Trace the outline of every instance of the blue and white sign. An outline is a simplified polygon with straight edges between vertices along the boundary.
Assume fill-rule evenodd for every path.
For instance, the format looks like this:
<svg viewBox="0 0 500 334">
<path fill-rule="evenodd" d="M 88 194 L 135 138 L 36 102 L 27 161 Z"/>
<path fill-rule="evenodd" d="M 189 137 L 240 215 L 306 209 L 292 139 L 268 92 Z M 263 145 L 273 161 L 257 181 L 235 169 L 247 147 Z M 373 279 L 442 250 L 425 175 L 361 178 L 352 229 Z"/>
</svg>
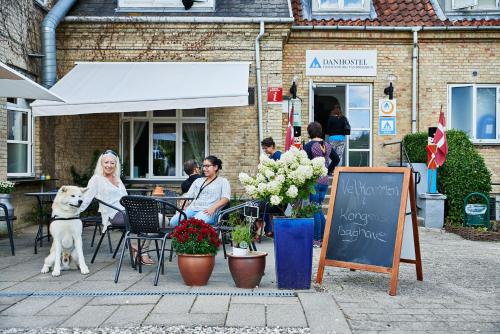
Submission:
<svg viewBox="0 0 500 334">
<path fill-rule="evenodd" d="M 306 50 L 306 76 L 377 76 L 377 50 Z"/>
<path fill-rule="evenodd" d="M 397 131 L 396 130 L 396 117 L 380 117 L 379 120 L 379 134 L 380 136 L 391 135 L 396 135 Z"/>
</svg>

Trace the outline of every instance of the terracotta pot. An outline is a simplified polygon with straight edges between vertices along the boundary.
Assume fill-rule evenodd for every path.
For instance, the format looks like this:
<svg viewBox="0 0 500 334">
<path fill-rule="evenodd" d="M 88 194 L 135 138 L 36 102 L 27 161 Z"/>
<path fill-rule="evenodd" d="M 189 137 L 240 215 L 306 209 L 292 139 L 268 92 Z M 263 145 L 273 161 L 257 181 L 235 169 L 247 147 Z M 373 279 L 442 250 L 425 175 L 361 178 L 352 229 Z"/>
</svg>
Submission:
<svg viewBox="0 0 500 334">
<path fill-rule="evenodd" d="M 260 284 L 265 269 L 267 252 L 251 252 L 247 255 L 243 256 L 236 256 L 232 254 L 228 254 L 228 262 L 230 271 L 236 286 L 239 288 L 245 288 L 249 289 L 254 288 Z"/>
<path fill-rule="evenodd" d="M 178 254 L 178 264 L 179 270 L 184 281 L 186 285 L 191 286 L 202 286 L 206 285 L 210 277 L 214 267 L 215 263 L 215 255 L 209 254 L 192 255 L 190 254 Z"/>
</svg>

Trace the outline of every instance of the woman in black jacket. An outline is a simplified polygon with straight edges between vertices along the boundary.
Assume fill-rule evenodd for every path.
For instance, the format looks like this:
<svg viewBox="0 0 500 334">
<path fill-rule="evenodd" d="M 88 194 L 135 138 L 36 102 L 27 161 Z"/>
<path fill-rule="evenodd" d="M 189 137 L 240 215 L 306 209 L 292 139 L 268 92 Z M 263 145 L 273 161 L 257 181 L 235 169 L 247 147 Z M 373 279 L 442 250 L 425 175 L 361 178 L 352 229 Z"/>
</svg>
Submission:
<svg viewBox="0 0 500 334">
<path fill-rule="evenodd" d="M 330 143 L 340 159 L 338 166 L 343 166 L 344 162 L 344 151 L 345 147 L 346 135 L 350 135 L 350 126 L 347 118 L 343 114 L 339 102 L 335 100 L 328 120 L 326 132 L 328 135 L 328 142 Z"/>
</svg>

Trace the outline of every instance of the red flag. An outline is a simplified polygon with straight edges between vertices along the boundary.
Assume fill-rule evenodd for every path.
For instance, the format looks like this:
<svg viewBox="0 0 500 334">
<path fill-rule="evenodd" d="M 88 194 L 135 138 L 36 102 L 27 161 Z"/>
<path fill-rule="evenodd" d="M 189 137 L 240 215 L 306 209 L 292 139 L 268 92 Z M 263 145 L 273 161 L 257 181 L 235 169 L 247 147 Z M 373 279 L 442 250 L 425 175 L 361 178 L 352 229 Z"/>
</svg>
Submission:
<svg viewBox="0 0 500 334">
<path fill-rule="evenodd" d="M 287 128 L 285 140 L 285 151 L 288 151 L 293 144 L 294 142 L 293 120 L 294 107 L 293 102 L 289 114 L 288 124 Z"/>
<path fill-rule="evenodd" d="M 441 167 L 445 161 L 448 150 L 445 131 L 445 125 L 446 127 L 445 119 L 443 111 L 441 111 L 440 114 L 438 127 L 435 134 L 434 139 L 434 143 L 436 144 L 437 148 L 435 155 L 436 163 Z"/>
</svg>

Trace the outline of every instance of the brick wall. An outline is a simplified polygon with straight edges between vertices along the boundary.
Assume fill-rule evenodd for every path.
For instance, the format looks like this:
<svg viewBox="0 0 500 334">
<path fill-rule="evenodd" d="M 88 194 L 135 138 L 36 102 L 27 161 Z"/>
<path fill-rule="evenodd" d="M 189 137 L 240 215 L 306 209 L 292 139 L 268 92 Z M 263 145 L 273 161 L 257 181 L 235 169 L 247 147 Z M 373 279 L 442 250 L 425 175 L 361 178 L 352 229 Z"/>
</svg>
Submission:
<svg viewBox="0 0 500 334">
<path fill-rule="evenodd" d="M 61 77 L 72 68 L 75 61 L 142 61 L 146 62 L 161 61 L 195 62 L 222 61 L 250 61 L 249 87 L 256 87 L 255 66 L 255 39 L 259 32 L 259 24 L 102 24 L 64 23 L 58 30 L 58 76 Z M 209 152 L 223 159 L 223 176 L 228 177 L 233 188 L 233 193 L 241 193 L 242 189 L 237 179 L 239 171 L 253 171 L 258 163 L 258 122 L 257 105 L 245 107 L 225 108 L 214 108 L 209 110 Z M 55 147 L 54 153 L 44 149 L 44 138 L 41 142 L 42 151 L 54 156 L 55 174 L 62 179 L 60 183 L 70 183 L 69 168 L 72 165 L 85 169 L 90 163 L 93 150 L 119 146 L 119 115 L 102 115 L 100 116 L 79 116 L 57 117 L 53 131 Z M 266 85 L 281 85 L 283 40 L 288 32 L 288 25 L 268 25 L 261 44 L 262 95 L 265 99 Z M 263 104 L 264 136 L 272 135 L 278 143 L 282 143 L 281 132 L 281 108 Z M 47 130 L 52 128 L 48 125 Z"/>
</svg>

